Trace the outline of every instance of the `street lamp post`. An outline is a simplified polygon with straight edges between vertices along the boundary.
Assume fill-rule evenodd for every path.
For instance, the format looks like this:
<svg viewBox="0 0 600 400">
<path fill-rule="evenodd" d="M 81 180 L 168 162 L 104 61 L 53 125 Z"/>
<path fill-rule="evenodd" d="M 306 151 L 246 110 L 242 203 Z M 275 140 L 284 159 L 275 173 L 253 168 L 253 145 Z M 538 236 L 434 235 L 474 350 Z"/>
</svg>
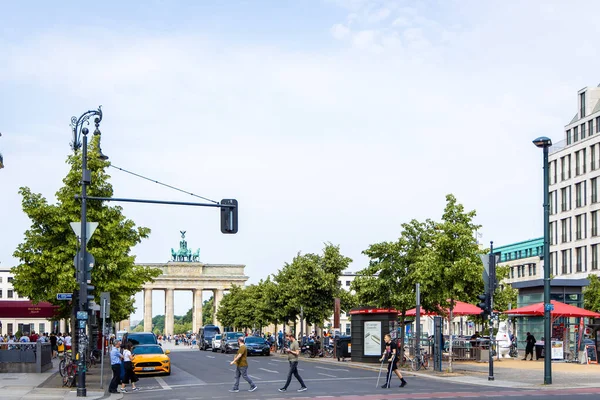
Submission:
<svg viewBox="0 0 600 400">
<path fill-rule="evenodd" d="M 85 338 L 85 320 L 77 318 L 79 310 L 88 313 L 87 284 L 86 276 L 87 260 L 86 244 L 87 240 L 87 187 L 91 182 L 91 173 L 87 168 L 87 135 L 90 131 L 83 125 L 89 125 L 89 119 L 95 115 L 94 123 L 95 127 L 94 135 L 100 135 L 99 125 L 102 119 L 101 105 L 97 110 L 89 110 L 78 118 L 74 117 L 71 118 L 71 124 L 73 135 L 72 149 L 76 152 L 80 147 L 82 150 L 82 178 L 81 183 L 82 187 L 81 200 L 81 221 L 80 248 L 78 255 L 76 269 L 76 275 L 78 283 L 78 293 L 75 295 L 73 315 L 77 325 L 74 330 L 77 336 L 75 338 L 76 351 L 79 356 L 77 372 L 77 397 L 86 397 L 85 372 L 86 358 L 88 350 L 87 346 L 88 342 Z M 105 160 L 109 157 L 104 156 L 99 148 L 100 154 L 100 158 Z"/>
<path fill-rule="evenodd" d="M 549 205 L 549 177 L 548 158 L 549 148 L 552 144 L 551 139 L 544 137 L 540 137 L 532 141 L 536 146 L 543 149 L 543 171 L 544 175 L 543 182 L 543 188 L 544 192 L 543 196 L 544 218 L 544 247 L 543 251 L 544 263 L 544 341 L 544 384 L 552 384 L 551 359 L 551 314 L 550 291 L 550 264 L 549 221 L 550 212 Z"/>
</svg>

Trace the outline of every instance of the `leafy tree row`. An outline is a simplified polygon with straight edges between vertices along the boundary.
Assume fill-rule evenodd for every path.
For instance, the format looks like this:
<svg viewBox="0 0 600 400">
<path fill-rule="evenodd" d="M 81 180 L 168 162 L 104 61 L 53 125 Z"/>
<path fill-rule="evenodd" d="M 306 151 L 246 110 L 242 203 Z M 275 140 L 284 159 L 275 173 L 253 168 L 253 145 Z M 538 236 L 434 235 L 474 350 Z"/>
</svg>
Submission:
<svg viewBox="0 0 600 400">
<path fill-rule="evenodd" d="M 254 328 L 258 329 L 273 323 L 276 329 L 279 324 L 295 323 L 302 310 L 306 323 L 320 327 L 333 313 L 335 298 L 340 298 L 342 310 L 348 310 L 355 305 L 354 297 L 338 285 L 338 278 L 352 260 L 342 255 L 339 247 L 328 243 L 320 254 L 298 254 L 290 263 L 286 263 L 278 272 L 257 284 L 244 287 L 235 286 L 223 297 L 216 315 L 222 325 L 239 329 Z"/>
</svg>

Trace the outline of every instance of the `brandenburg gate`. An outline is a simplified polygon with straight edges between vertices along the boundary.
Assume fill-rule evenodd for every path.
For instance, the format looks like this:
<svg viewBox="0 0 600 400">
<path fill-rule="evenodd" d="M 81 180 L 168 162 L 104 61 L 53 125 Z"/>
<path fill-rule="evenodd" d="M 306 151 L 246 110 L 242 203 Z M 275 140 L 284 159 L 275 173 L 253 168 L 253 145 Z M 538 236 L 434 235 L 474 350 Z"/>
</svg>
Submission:
<svg viewBox="0 0 600 400">
<path fill-rule="evenodd" d="M 164 334 L 174 334 L 174 290 L 188 290 L 193 292 L 192 331 L 197 333 L 202 325 L 202 310 L 203 302 L 202 295 L 203 291 L 213 291 L 213 324 L 221 326 L 216 316 L 216 312 L 223 297 L 224 291 L 231 289 L 232 285 L 243 286 L 248 278 L 244 273 L 245 265 L 213 264 L 205 264 L 199 261 L 200 249 L 193 253 L 188 247 L 185 238 L 185 231 L 181 231 L 180 247 L 178 251 L 171 249 L 172 260 L 166 263 L 139 264 L 150 267 L 160 269 L 163 273 L 155 278 L 153 282 L 146 283 L 143 287 L 144 295 L 144 331 L 152 332 L 152 290 L 162 290 L 165 294 L 165 329 Z"/>
</svg>

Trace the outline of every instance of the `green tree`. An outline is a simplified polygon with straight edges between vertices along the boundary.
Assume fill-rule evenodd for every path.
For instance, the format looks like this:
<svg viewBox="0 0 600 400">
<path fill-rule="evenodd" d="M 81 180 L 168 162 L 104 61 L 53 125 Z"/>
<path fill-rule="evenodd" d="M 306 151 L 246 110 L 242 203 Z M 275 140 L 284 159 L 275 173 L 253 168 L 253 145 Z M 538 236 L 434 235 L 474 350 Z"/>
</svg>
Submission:
<svg viewBox="0 0 600 400">
<path fill-rule="evenodd" d="M 41 194 L 33 193 L 29 187 L 20 187 L 23 210 L 33 223 L 25 233 L 25 240 L 15 249 L 14 256 L 21 262 L 11 270 L 14 275 L 13 286 L 18 293 L 31 299 L 34 303 L 45 301 L 58 305 L 60 317 L 68 317 L 71 312 L 71 305 L 56 300 L 56 292 L 72 292 L 77 288 L 74 261 L 78 246 L 78 240 L 68 224 L 81 219 L 81 204 L 74 196 L 81 194 L 80 184 L 81 176 L 81 151 L 67 158 L 70 169 L 63 181 L 64 185 L 56 194 L 57 204 L 50 204 Z M 134 295 L 142 289 L 142 285 L 160 274 L 160 270 L 135 265 L 135 256 L 130 254 L 130 249 L 149 235 L 150 229 L 143 227 L 136 227 L 135 223 L 122 214 L 122 208 L 118 206 L 108 206 L 104 202 L 88 201 L 87 217 L 89 221 L 99 222 L 98 227 L 87 246 L 89 252 L 94 256 L 96 263 L 92 271 L 92 283 L 96 288 L 94 292 L 98 303 L 100 292 L 111 292 L 111 317 L 115 320 L 125 320 L 134 310 Z M 92 181 L 88 188 L 88 196 L 112 197 L 113 190 L 104 169 L 110 164 L 98 158 L 98 138 L 94 137 L 90 145 L 88 165 L 92 175 Z"/>
<path fill-rule="evenodd" d="M 416 303 L 415 287 L 416 279 L 415 272 L 417 263 L 431 240 L 433 223 L 428 220 L 424 222 L 413 220 L 408 223 L 402 224 L 402 232 L 400 238 L 394 242 L 383 242 L 372 245 L 362 253 L 369 257 L 369 266 L 358 272 L 351 286 L 355 291 L 359 304 L 381 307 L 397 309 L 401 316 L 401 343 L 404 343 L 403 337 L 405 329 L 403 323 L 406 316 L 406 311 L 414 307 Z"/>
<path fill-rule="evenodd" d="M 517 302 L 518 290 L 513 288 L 510 284 L 501 283 L 501 282 L 509 276 L 510 266 L 497 266 L 496 273 L 497 281 L 500 282 L 494 293 L 494 309 L 501 312 L 508 311 L 509 305 L 513 308 L 516 308 Z M 500 314 L 501 318 L 505 319 L 508 317 L 504 314 Z"/>
<path fill-rule="evenodd" d="M 144 328 L 143 324 L 139 324 L 137 325 L 133 328 L 132 332 L 144 332 Z"/>
<path fill-rule="evenodd" d="M 242 293 L 243 289 L 239 286 L 233 285 L 229 292 L 224 295 L 219 304 L 219 307 L 217 311 L 217 318 L 223 326 L 228 327 L 237 327 L 236 323 L 238 323 L 239 319 L 238 315 L 237 308 L 242 297 Z"/>
<path fill-rule="evenodd" d="M 416 265 L 416 276 L 421 285 L 423 298 L 427 304 L 437 304 L 442 307 L 449 309 L 448 320 L 452 321 L 455 302 L 460 301 L 474 303 L 476 296 L 483 291 L 483 281 L 482 277 L 483 267 L 478 256 L 481 252 L 474 236 L 474 232 L 481 227 L 473 223 L 476 211 L 465 211 L 464 206 L 458 203 L 455 197 L 451 194 L 446 196 L 446 205 L 441 222 L 434 224 L 431 237 L 431 243 L 425 248 Z M 449 371 L 453 372 L 452 356 L 449 358 Z M 449 333 L 453 336 L 452 327 L 453 323 L 449 323 Z M 450 354 L 452 354 L 452 341 L 450 341 Z"/>
<path fill-rule="evenodd" d="M 212 324 L 213 320 L 214 308 L 214 301 L 212 296 L 210 299 L 206 300 L 203 302 L 202 313 L 202 326 Z"/>
<path fill-rule="evenodd" d="M 596 312 L 600 312 L 600 280 L 598 276 L 593 274 L 588 275 L 589 285 L 583 289 L 583 304 L 585 309 Z"/>
</svg>

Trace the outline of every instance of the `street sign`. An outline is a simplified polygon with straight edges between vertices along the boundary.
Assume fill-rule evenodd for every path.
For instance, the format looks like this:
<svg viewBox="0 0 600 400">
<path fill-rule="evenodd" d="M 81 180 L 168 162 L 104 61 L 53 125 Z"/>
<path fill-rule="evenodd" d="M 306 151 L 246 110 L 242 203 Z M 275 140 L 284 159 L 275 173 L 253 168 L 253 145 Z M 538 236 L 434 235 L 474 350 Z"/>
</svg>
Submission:
<svg viewBox="0 0 600 400">
<path fill-rule="evenodd" d="M 56 298 L 56 300 L 72 300 L 72 293 L 57 293 Z"/>
<path fill-rule="evenodd" d="M 87 244 L 98 226 L 98 222 L 87 222 L 86 227 L 86 244 Z M 71 222 L 70 225 L 72 229 L 78 238 L 81 238 L 81 222 Z"/>
<path fill-rule="evenodd" d="M 101 292 L 100 298 L 101 312 L 101 316 L 103 316 L 106 318 L 110 318 L 110 292 Z"/>
<path fill-rule="evenodd" d="M 545 311 L 553 311 L 554 309 L 554 304 L 548 303 L 546 303 L 545 306 Z"/>
<path fill-rule="evenodd" d="M 78 320 L 87 320 L 88 318 L 88 313 L 85 311 L 77 311 L 77 312 L 76 316 Z"/>
</svg>

